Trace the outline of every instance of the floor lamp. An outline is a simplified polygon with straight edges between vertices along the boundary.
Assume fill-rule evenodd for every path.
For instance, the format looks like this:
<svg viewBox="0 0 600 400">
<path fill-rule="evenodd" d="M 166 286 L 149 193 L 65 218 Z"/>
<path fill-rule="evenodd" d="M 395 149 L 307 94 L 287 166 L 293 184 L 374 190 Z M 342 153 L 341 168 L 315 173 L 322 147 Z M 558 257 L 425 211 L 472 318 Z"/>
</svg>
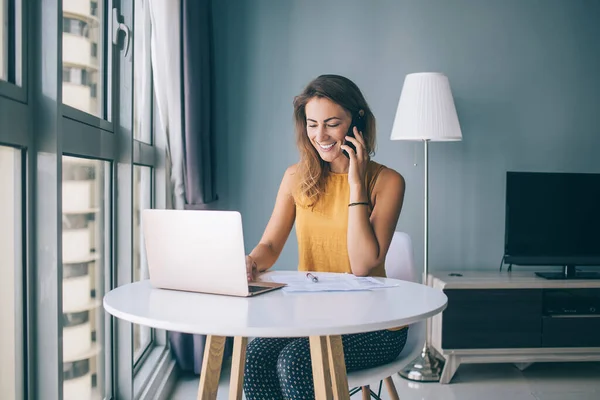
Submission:
<svg viewBox="0 0 600 400">
<path fill-rule="evenodd" d="M 424 141 L 424 259 L 423 284 L 428 285 L 428 184 L 428 142 L 433 141 L 459 141 L 463 138 L 448 79 L 443 73 L 415 73 L 406 75 L 399 101 L 390 140 Z M 444 361 L 431 352 L 429 345 L 429 336 L 427 333 L 422 353 L 408 364 L 399 374 L 406 379 L 423 382 L 434 381 L 439 381 L 443 367 Z"/>
</svg>

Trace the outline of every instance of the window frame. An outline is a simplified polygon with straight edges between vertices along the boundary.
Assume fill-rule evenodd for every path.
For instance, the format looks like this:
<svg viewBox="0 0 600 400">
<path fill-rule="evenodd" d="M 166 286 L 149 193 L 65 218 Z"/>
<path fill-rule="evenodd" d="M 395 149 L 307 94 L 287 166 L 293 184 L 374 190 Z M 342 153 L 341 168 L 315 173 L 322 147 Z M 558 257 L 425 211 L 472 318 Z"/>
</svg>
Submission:
<svg viewBox="0 0 600 400">
<path fill-rule="evenodd" d="M 135 352 L 134 355 L 133 364 L 134 372 L 134 385 L 135 383 L 136 376 L 147 359 L 153 348 L 155 344 L 156 329 L 150 327 L 150 339 L 149 343 L 145 345 L 139 357 L 135 360 Z M 156 183 L 154 177 L 155 176 L 153 164 L 151 165 L 147 165 L 134 162 L 133 167 L 135 170 L 135 167 L 149 168 L 150 176 L 150 208 L 155 208 L 155 189 Z M 134 266 L 132 262 L 132 278 L 134 275 L 133 268 Z M 134 139 L 134 145 L 136 144 L 137 140 Z M 134 151 L 134 160 L 136 159 Z M 140 251 L 143 251 L 141 247 L 140 246 Z"/>
<path fill-rule="evenodd" d="M 57 400 L 62 397 L 62 301 L 62 155 L 97 159 L 109 162 L 110 173 L 105 174 L 105 197 L 109 199 L 104 216 L 104 231 L 112 234 L 102 250 L 110 267 L 104 278 L 105 292 L 130 281 L 132 277 L 132 178 L 134 163 L 152 168 L 152 201 L 155 208 L 166 208 L 165 140 L 158 137 L 150 144 L 133 139 L 132 85 L 119 85 L 118 82 L 134 81 L 130 56 L 125 57 L 120 46 L 114 46 L 108 34 L 112 23 L 108 10 L 112 10 L 113 0 L 103 2 L 105 20 L 103 34 L 106 50 L 103 86 L 107 121 L 62 104 L 62 55 L 63 13 L 61 0 L 30 1 L 8 0 L 20 7 L 19 21 L 21 29 L 17 48 L 21 51 L 20 85 L 0 80 L 0 144 L 20 148 L 22 156 L 22 256 L 23 268 L 22 359 L 17 368 L 22 372 L 23 400 L 37 398 Z M 154 388 L 157 368 L 164 368 L 171 361 L 166 331 L 154 330 L 152 343 L 134 369 L 131 324 L 116 319 L 104 312 L 105 391 L 113 398 L 129 398 L 155 394 L 147 390 Z M 121 0 L 119 12 L 128 26 L 133 27 L 133 0 Z M 155 135 L 156 104 L 152 98 L 152 139 Z M 39 46 L 27 46 L 28 38 L 37 40 Z"/>
<path fill-rule="evenodd" d="M 8 58 L 8 80 L 4 80 L 0 79 L 0 97 L 4 97 L 24 103 L 28 102 L 28 45 L 28 27 L 29 3 L 24 0 L 8 0 L 8 40 L 9 45 Z"/>
<path fill-rule="evenodd" d="M 100 21 L 101 25 L 101 38 L 99 42 L 105 45 L 97 47 L 97 52 L 101 51 L 103 54 L 102 62 L 98 69 L 103 76 L 102 84 L 97 86 L 96 91 L 100 90 L 102 94 L 102 115 L 98 116 L 78 109 L 61 102 L 62 110 L 62 114 L 66 117 L 83 123 L 90 126 L 114 133 L 118 127 L 113 119 L 116 101 L 113 96 L 115 82 L 119 79 L 114 72 L 118 66 L 114 61 L 115 55 L 113 42 L 110 34 L 112 25 L 111 13 L 109 12 L 113 7 L 113 0 L 103 0 L 101 6 L 104 19 Z M 133 0 L 122 0 L 121 4 L 125 5 Z M 60 41 L 64 33 L 61 29 L 60 36 Z"/>
<path fill-rule="evenodd" d="M 151 191 L 150 208 L 165 208 L 165 197 L 160 197 L 159 193 L 164 193 L 166 178 L 164 165 L 160 165 L 159 149 L 165 149 L 166 143 L 159 141 L 155 141 L 158 113 L 153 82 L 153 68 L 149 64 L 148 69 L 150 75 L 148 83 L 142 82 L 147 85 L 145 92 L 151 94 L 149 101 L 148 125 L 144 125 L 149 129 L 148 141 L 146 143 L 143 132 L 140 138 L 136 138 L 135 125 L 132 130 L 133 144 L 133 166 L 150 167 Z M 151 340 L 138 359 L 134 361 L 134 394 L 136 398 L 140 397 L 144 387 L 146 387 L 152 371 L 148 368 L 148 364 L 152 365 L 158 357 L 164 357 L 169 351 L 167 332 L 151 328 Z M 142 32 L 136 28 L 136 20 L 144 20 L 145 23 L 149 23 L 149 14 L 145 13 L 136 16 L 135 13 L 143 10 L 136 10 L 136 1 L 132 0 L 132 32 L 134 37 L 141 34 L 149 35 L 151 31 Z M 132 87 L 134 91 L 132 105 L 134 114 L 136 109 L 135 102 L 135 92 L 136 84 L 134 80 Z M 131 43 L 135 46 L 135 37 Z M 146 37 L 148 44 L 151 38 Z M 138 61 L 132 56 L 133 61 Z M 132 119 L 135 121 L 135 114 Z M 162 182 L 162 185 L 157 182 Z"/>
</svg>

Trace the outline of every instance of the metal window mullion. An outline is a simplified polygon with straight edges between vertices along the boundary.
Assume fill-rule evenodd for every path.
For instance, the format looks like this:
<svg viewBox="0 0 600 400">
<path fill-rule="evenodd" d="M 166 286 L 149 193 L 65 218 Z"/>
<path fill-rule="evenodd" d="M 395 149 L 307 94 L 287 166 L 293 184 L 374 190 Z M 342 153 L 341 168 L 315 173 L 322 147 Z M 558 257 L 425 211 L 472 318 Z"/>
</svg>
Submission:
<svg viewBox="0 0 600 400">
<path fill-rule="evenodd" d="M 106 293 L 112 288 L 115 277 L 114 264 L 115 266 L 114 240 L 115 234 L 114 215 L 114 198 L 116 197 L 114 192 L 115 172 L 114 162 L 109 162 L 108 171 L 105 170 L 104 178 L 105 198 L 106 204 L 103 221 L 104 231 L 104 247 L 103 251 L 104 257 L 109 268 L 104 267 L 104 289 Z M 104 312 L 104 355 L 105 359 L 104 366 L 104 390 L 107 399 L 114 398 L 114 389 L 113 365 L 115 357 L 114 346 L 113 323 L 112 318 L 109 313 Z"/>
<path fill-rule="evenodd" d="M 30 399 L 62 399 L 62 348 L 62 246 L 61 227 L 62 204 L 61 193 L 62 165 L 62 118 L 60 114 L 62 98 L 61 76 L 62 72 L 62 2 L 58 0 L 34 0 L 29 2 L 29 36 L 36 45 L 29 46 L 29 98 L 33 107 L 29 107 L 30 133 L 34 144 L 29 150 L 27 170 L 29 201 L 27 206 L 28 216 L 28 310 L 29 330 L 28 345 L 30 349 L 28 390 Z"/>
<path fill-rule="evenodd" d="M 152 109 L 152 134 L 154 146 L 155 158 L 156 163 L 153 169 L 153 198 L 152 200 L 153 208 L 164 209 L 167 207 L 167 189 L 168 181 L 166 165 L 166 136 L 160 131 L 159 114 L 157 108 L 158 106 L 153 94 Z M 154 336 L 155 345 L 160 346 L 168 346 L 169 343 L 167 331 L 155 329 Z"/>
<path fill-rule="evenodd" d="M 9 82 L 0 80 L 0 96 L 6 97 L 12 99 L 25 103 L 25 99 L 26 97 L 22 88 L 15 85 Z"/>
<path fill-rule="evenodd" d="M 117 79 L 113 84 L 112 110 L 115 122 L 115 130 L 118 146 L 118 157 L 116 162 L 115 175 L 116 192 L 113 198 L 115 206 L 115 235 L 116 239 L 114 243 L 116 250 L 116 287 L 132 282 L 133 274 L 133 126 L 133 83 L 133 71 L 132 58 L 126 57 L 120 46 L 113 46 L 113 55 L 116 62 L 113 65 L 113 74 Z M 133 398 L 133 337 L 132 324 L 118 319 L 113 319 L 115 330 L 115 398 L 126 400 Z M 126 25 L 131 27 L 133 18 L 133 4 L 131 0 L 121 0 L 119 9 L 119 13 Z M 107 41 L 108 46 L 113 41 Z"/>
<path fill-rule="evenodd" d="M 85 112 L 71 106 L 63 104 L 62 107 L 62 114 L 68 119 L 74 120 L 90 126 L 90 127 L 102 129 L 109 132 L 113 132 L 114 127 L 112 122 L 107 121 L 89 113 Z"/>
<path fill-rule="evenodd" d="M 155 168 L 151 166 L 150 171 L 150 208 L 156 208 L 155 204 L 156 198 L 155 199 L 156 182 L 154 178 L 155 176 Z M 157 342 L 157 330 L 152 327 L 150 337 L 150 343 L 149 347 L 160 346 L 161 344 Z M 154 146 L 152 148 L 156 154 Z"/>
<path fill-rule="evenodd" d="M 29 123 L 28 112 L 28 105 L 8 98 L 0 97 L 0 145 L 9 145 L 21 147 L 27 147 L 29 142 L 29 136 L 27 133 Z"/>
<path fill-rule="evenodd" d="M 69 118 L 63 118 L 63 152 L 66 154 L 111 161 L 116 159 L 117 153 L 117 139 L 113 133 L 97 128 L 91 126 Z"/>
<path fill-rule="evenodd" d="M 111 35 L 112 29 L 112 25 L 111 10 L 115 5 L 112 0 L 105 0 L 102 4 L 103 10 L 98 10 L 98 14 L 103 17 L 104 28 L 102 31 L 101 43 L 104 43 L 104 47 L 98 50 L 103 52 L 102 63 L 102 67 L 105 72 L 101 87 L 98 87 L 98 91 L 102 92 L 103 109 L 104 113 L 103 118 L 111 124 L 113 133 L 116 128 L 116 124 L 113 118 L 116 109 L 114 98 L 115 92 L 112 84 L 116 81 L 114 78 L 116 72 L 113 68 L 115 63 L 115 49 L 112 43 L 112 39 Z"/>
<path fill-rule="evenodd" d="M 155 147 L 149 144 L 134 139 L 133 146 L 133 156 L 134 164 L 149 167 L 154 167 L 156 164 L 156 154 Z"/>
</svg>

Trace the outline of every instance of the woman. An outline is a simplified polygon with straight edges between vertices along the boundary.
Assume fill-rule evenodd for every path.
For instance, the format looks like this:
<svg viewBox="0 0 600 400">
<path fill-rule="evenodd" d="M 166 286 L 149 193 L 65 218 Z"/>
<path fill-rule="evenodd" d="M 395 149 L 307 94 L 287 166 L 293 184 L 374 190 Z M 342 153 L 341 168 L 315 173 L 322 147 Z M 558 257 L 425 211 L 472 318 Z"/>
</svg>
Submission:
<svg viewBox="0 0 600 400">
<path fill-rule="evenodd" d="M 246 258 L 249 280 L 255 279 L 257 273 L 266 271 L 276 262 L 295 222 L 298 242 L 300 271 L 352 273 L 357 276 L 385 276 L 384 262 L 402 207 L 405 186 L 403 177 L 395 171 L 370 160 L 375 144 L 375 118 L 358 87 L 349 79 L 335 75 L 322 75 L 312 81 L 294 101 L 294 114 L 300 161 L 287 169 L 282 180 L 271 218 L 259 243 Z M 246 399 L 314 399 L 311 361 L 308 338 L 257 338 L 248 345 L 244 385 Z M 408 327 L 342 336 L 347 371 L 369 368 L 389 362 L 396 358 L 404 347 Z M 353 129 L 354 137 L 347 136 L 351 123 L 362 117 L 364 132 Z"/>
</svg>

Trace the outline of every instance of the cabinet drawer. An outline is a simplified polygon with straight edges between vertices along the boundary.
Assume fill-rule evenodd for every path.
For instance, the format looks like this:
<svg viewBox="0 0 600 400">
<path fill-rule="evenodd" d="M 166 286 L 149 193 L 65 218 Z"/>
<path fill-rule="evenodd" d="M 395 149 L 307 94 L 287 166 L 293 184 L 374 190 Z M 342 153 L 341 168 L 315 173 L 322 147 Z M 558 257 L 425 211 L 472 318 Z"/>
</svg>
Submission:
<svg viewBox="0 0 600 400">
<path fill-rule="evenodd" d="M 578 316 L 576 317 L 558 317 L 554 316 L 543 317 L 542 334 L 542 347 L 600 347 L 600 315 L 595 316 L 585 317 Z"/>
<path fill-rule="evenodd" d="M 507 348 L 541 347 L 542 301 L 542 290 L 529 289 L 453 289 L 444 291 L 448 298 L 448 305 L 442 316 L 442 348 L 447 349 Z"/>
</svg>

